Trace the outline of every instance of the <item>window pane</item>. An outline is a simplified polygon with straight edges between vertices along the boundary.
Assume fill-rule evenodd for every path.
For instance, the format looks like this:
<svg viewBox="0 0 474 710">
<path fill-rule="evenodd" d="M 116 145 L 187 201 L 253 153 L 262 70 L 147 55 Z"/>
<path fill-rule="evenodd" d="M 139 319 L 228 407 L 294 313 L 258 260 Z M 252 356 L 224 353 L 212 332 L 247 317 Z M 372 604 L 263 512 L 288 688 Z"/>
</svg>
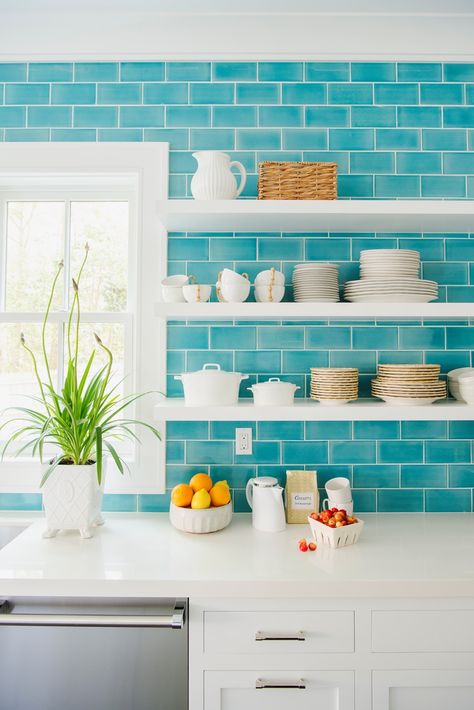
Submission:
<svg viewBox="0 0 474 710">
<path fill-rule="evenodd" d="M 88 262 L 81 281 L 81 307 L 83 311 L 101 311 L 110 312 L 125 311 L 127 303 L 127 281 L 129 218 L 129 207 L 127 202 L 71 202 L 71 275 L 76 276 L 84 255 L 84 246 L 87 241 L 90 247 Z"/>
<path fill-rule="evenodd" d="M 14 406 L 35 407 L 40 405 L 30 400 L 28 396 L 39 395 L 39 390 L 35 377 L 31 358 L 20 343 L 20 333 L 24 333 L 27 344 L 34 352 L 37 360 L 38 370 L 43 381 L 47 377 L 41 350 L 41 325 L 28 323 L 24 324 L 0 324 L 0 413 L 5 408 Z M 58 333 L 57 326 L 49 325 L 46 332 L 46 349 L 50 365 L 53 383 L 57 384 L 57 375 Z M 15 429 L 16 425 L 10 425 L 1 431 L 1 437 L 4 441 Z M 7 412 L 2 419 L 8 419 L 16 414 Z"/>
<path fill-rule="evenodd" d="M 7 202 L 7 215 L 6 219 L 7 241 L 6 309 L 11 311 L 36 312 L 45 310 L 52 281 L 59 262 L 63 257 L 64 245 L 65 206 L 63 202 L 47 202 L 41 201 L 15 202 Z M 62 279 L 59 280 L 53 307 L 56 311 L 62 307 L 63 291 Z"/>
</svg>

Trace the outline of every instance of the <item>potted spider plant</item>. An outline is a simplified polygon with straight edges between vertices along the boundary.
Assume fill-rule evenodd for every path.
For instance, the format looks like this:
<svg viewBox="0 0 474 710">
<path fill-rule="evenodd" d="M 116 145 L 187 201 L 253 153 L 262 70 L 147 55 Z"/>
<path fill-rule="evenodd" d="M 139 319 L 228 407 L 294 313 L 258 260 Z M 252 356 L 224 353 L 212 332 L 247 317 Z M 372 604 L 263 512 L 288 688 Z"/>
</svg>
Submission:
<svg viewBox="0 0 474 710">
<path fill-rule="evenodd" d="M 15 424 L 15 430 L 3 448 L 2 457 L 14 442 L 22 441 L 17 455 L 29 449 L 34 456 L 38 455 L 43 465 L 45 447 L 53 445 L 59 453 L 45 463 L 41 484 L 47 523 L 44 537 L 54 537 L 60 529 L 78 529 L 83 538 L 92 537 L 92 528 L 102 522 L 100 513 L 103 494 L 106 454 L 112 458 L 121 474 L 129 467 L 114 444 L 118 440 L 139 441 L 134 429 L 137 425 L 148 429 L 159 439 L 160 435 L 156 428 L 147 423 L 126 416 L 125 411 L 133 402 L 149 393 L 121 396 L 118 390 L 119 384 L 112 383 L 113 353 L 95 333 L 96 346 L 106 354 L 106 364 L 93 371 L 97 347 L 92 350 L 82 371 L 80 365 L 80 280 L 87 261 L 89 249 L 86 243 L 84 257 L 76 279 L 72 279 L 73 296 L 66 329 L 67 360 L 63 385 L 57 388 L 53 381 L 46 346 L 46 329 L 56 289 L 63 266 L 61 261 L 53 279 L 41 332 L 41 355 L 45 376 L 40 376 L 39 359 L 28 345 L 25 336 L 21 333 L 21 345 L 30 356 L 39 391 L 31 407 L 14 407 L 15 415 L 1 426 Z"/>
</svg>

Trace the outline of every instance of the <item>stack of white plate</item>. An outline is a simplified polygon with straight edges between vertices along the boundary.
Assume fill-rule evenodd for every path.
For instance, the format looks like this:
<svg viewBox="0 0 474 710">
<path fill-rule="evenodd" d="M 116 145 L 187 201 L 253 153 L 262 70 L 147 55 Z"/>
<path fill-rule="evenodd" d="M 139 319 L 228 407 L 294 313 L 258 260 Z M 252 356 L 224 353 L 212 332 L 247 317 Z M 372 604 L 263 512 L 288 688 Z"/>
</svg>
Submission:
<svg viewBox="0 0 474 710">
<path fill-rule="evenodd" d="M 358 398 L 358 368 L 311 368 L 311 399 L 319 400 L 321 404 L 345 404 Z"/>
<path fill-rule="evenodd" d="M 338 265 L 326 263 L 304 263 L 296 265 L 293 274 L 294 301 L 298 302 L 313 301 L 328 302 L 335 302 L 339 301 Z"/>
<path fill-rule="evenodd" d="M 344 289 L 344 296 L 347 301 L 358 302 L 406 302 L 423 303 L 438 299 L 438 284 L 433 281 L 418 279 L 420 264 L 420 253 L 414 250 L 406 250 L 374 249 L 361 251 L 360 260 L 360 280 L 346 282 Z"/>
<path fill-rule="evenodd" d="M 431 404 L 438 399 L 445 398 L 447 393 L 446 383 L 439 379 L 440 365 L 392 364 L 378 365 L 377 376 L 372 382 L 372 394 L 390 404 L 409 405 Z"/>
</svg>

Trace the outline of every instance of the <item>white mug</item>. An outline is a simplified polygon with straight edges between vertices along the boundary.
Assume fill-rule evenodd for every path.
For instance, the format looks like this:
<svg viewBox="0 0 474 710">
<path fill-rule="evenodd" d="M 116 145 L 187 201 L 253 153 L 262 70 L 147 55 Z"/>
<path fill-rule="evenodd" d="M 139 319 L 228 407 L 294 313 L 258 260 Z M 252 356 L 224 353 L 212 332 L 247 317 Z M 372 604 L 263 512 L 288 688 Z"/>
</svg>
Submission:
<svg viewBox="0 0 474 710">
<path fill-rule="evenodd" d="M 349 479 L 342 477 L 338 477 L 328 480 L 325 487 L 328 497 L 332 501 L 334 506 L 338 506 L 338 505 L 352 500 L 352 496 L 351 487 Z"/>
<path fill-rule="evenodd" d="M 209 301 L 211 294 L 211 285 L 191 284 L 187 284 L 182 287 L 185 300 L 190 303 L 197 302 L 205 302 Z"/>
<path fill-rule="evenodd" d="M 353 515 L 353 500 L 343 502 L 338 504 L 333 500 L 329 498 L 325 498 L 322 502 L 322 510 L 327 510 L 337 506 L 338 509 L 342 509 L 346 511 L 347 515 Z"/>
</svg>

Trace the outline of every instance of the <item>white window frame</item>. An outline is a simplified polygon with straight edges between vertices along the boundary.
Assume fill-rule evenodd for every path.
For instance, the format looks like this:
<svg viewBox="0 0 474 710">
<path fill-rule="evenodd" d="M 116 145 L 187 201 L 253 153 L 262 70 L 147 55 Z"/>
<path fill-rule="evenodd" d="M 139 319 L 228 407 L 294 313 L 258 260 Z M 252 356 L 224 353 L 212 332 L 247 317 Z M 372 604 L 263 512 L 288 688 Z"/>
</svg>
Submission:
<svg viewBox="0 0 474 710">
<path fill-rule="evenodd" d="M 125 362 L 126 375 L 132 375 L 132 390 L 136 392 L 166 391 L 166 363 L 161 361 L 166 355 L 166 334 L 164 324 L 155 317 L 155 305 L 159 298 L 159 285 L 167 270 L 166 233 L 158 218 L 157 200 L 167 199 L 169 144 L 165 143 L 25 143 L 0 145 L 0 190 L 8 191 L 9 199 L 17 191 L 22 200 L 29 191 L 37 197 L 40 192 L 47 200 L 63 199 L 70 184 L 72 200 L 80 194 L 82 199 L 131 199 L 129 258 L 132 262 L 127 313 L 84 314 L 83 321 L 123 322 L 126 336 L 133 338 L 131 362 Z M 106 492 L 127 493 L 164 493 L 166 477 L 165 434 L 163 425 L 157 424 L 163 431 L 163 444 L 147 432 L 138 432 L 143 444 L 136 447 L 135 460 L 130 464 L 131 474 L 120 476 L 110 460 L 106 486 Z M 33 459 L 11 459 L 0 463 L 0 492 L 38 492 L 40 476 L 39 463 Z M 159 398 L 158 393 L 139 400 L 132 415 L 153 424 L 153 408 Z M 42 313 L 10 313 L 0 310 L 0 322 L 42 322 Z M 51 322 L 64 320 L 64 313 L 51 314 Z M 0 274 L 4 273 L 1 262 L 5 255 L 0 252 Z"/>
</svg>

